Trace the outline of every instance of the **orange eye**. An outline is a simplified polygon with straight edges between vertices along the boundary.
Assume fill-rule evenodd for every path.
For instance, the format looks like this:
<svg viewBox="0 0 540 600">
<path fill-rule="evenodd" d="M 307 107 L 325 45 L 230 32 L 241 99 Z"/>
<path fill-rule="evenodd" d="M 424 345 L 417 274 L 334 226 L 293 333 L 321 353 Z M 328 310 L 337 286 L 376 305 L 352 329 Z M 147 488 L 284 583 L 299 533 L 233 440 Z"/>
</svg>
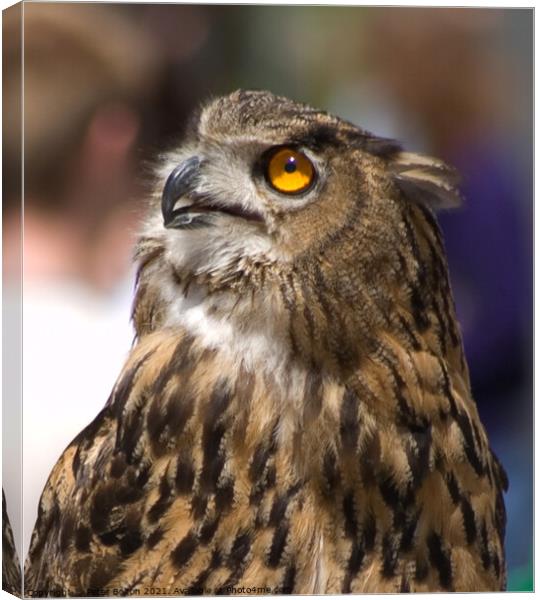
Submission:
<svg viewBox="0 0 540 600">
<path fill-rule="evenodd" d="M 289 194 L 297 194 L 308 189 L 315 180 L 315 170 L 310 160 L 303 154 L 296 150 L 289 148 L 280 148 L 272 154 L 267 164 L 266 171 L 266 176 L 268 181 L 273 188 L 282 193 Z"/>
</svg>

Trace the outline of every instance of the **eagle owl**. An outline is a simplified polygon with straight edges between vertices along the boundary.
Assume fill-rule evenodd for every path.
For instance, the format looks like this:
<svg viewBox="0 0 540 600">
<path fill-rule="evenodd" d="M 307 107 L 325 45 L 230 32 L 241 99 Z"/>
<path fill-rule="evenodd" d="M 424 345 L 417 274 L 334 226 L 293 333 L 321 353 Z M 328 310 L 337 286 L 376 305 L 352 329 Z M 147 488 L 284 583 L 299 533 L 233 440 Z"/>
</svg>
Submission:
<svg viewBox="0 0 540 600">
<path fill-rule="evenodd" d="M 166 156 L 159 171 L 153 209 L 137 246 L 138 275 L 132 315 L 138 339 L 105 407 L 65 450 L 52 472 L 43 493 L 26 566 L 26 590 L 68 594 L 123 594 L 316 593 L 501 590 L 505 585 L 504 532 L 506 475 L 491 451 L 473 399 L 450 289 L 443 243 L 432 210 L 458 202 L 456 173 L 439 160 L 404 152 L 395 141 L 379 138 L 344 120 L 267 92 L 238 92 L 209 102 L 193 119 L 181 146 Z"/>
</svg>

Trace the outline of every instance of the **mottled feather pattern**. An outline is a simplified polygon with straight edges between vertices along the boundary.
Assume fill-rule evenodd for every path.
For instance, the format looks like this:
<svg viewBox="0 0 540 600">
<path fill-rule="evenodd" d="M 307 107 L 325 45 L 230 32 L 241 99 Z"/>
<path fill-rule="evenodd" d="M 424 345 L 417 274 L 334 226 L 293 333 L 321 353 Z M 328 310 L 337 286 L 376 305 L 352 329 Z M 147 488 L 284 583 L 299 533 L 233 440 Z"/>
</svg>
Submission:
<svg viewBox="0 0 540 600">
<path fill-rule="evenodd" d="M 22 591 L 22 585 L 21 568 L 18 555 L 16 548 L 10 520 L 8 514 L 4 490 L 2 488 L 2 589 L 7 592 L 16 596 L 21 597 Z"/>
<path fill-rule="evenodd" d="M 139 269 L 133 315 L 138 340 L 103 411 L 68 447 L 51 474 L 41 500 L 39 516 L 26 565 L 26 588 L 82 595 L 106 589 L 157 595 L 215 594 L 257 587 L 257 593 L 333 593 L 501 590 L 505 585 L 503 489 L 507 486 L 505 474 L 491 451 L 474 403 L 453 304 L 440 232 L 427 199 L 411 202 L 394 175 L 402 171 L 416 186 L 431 177 L 433 204 L 454 185 L 450 170 L 439 162 L 404 154 L 395 142 L 380 139 L 330 115 L 263 92 L 240 92 L 210 104 L 202 113 L 195 134 L 199 143 L 228 144 L 237 130 L 241 145 L 282 144 L 291 139 L 324 156 L 327 170 L 317 199 L 291 211 L 265 205 L 265 226 L 279 246 L 269 251 L 255 224 L 251 241 L 236 251 L 233 220 L 206 230 L 216 237 L 209 264 L 198 231 L 185 233 L 193 243 L 180 261 L 176 237 L 161 226 L 157 217 L 150 221 L 136 250 Z M 232 234 L 221 252 L 221 236 Z M 347 168 L 334 177 L 346 157 Z"/>
</svg>

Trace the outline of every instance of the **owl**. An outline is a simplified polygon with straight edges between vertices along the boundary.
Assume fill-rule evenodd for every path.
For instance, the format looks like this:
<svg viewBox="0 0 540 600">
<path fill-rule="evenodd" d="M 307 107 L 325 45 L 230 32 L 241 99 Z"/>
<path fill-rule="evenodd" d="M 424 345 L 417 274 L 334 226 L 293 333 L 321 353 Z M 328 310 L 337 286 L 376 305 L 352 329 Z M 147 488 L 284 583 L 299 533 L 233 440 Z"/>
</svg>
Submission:
<svg viewBox="0 0 540 600">
<path fill-rule="evenodd" d="M 193 118 L 181 146 L 164 157 L 159 167 L 151 211 L 136 250 L 138 269 L 133 314 L 137 340 L 102 412 L 70 443 L 53 470 L 42 495 L 26 566 L 26 590 L 72 595 L 301 594 L 502 590 L 505 586 L 504 536 L 506 475 L 491 450 L 473 399 L 450 287 L 443 243 L 432 211 L 458 203 L 457 174 L 439 160 L 403 151 L 397 142 L 375 136 L 340 118 L 265 91 L 240 91 L 208 102 Z"/>
</svg>

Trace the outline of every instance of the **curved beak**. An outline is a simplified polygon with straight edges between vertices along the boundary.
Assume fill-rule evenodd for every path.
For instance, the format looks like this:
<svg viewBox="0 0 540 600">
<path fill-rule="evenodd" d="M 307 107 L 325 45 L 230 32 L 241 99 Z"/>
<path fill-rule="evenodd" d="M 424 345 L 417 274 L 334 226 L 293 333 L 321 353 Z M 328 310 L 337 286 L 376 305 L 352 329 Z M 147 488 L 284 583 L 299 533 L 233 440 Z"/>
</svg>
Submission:
<svg viewBox="0 0 540 600">
<path fill-rule="evenodd" d="M 196 185 L 199 173 L 200 161 L 199 157 L 193 156 L 184 161 L 171 172 L 167 179 L 163 190 L 161 205 L 165 228 L 171 228 L 180 227 L 185 225 L 185 214 L 182 214 L 179 209 L 175 210 L 175 205 L 179 198 L 193 191 Z"/>
</svg>

